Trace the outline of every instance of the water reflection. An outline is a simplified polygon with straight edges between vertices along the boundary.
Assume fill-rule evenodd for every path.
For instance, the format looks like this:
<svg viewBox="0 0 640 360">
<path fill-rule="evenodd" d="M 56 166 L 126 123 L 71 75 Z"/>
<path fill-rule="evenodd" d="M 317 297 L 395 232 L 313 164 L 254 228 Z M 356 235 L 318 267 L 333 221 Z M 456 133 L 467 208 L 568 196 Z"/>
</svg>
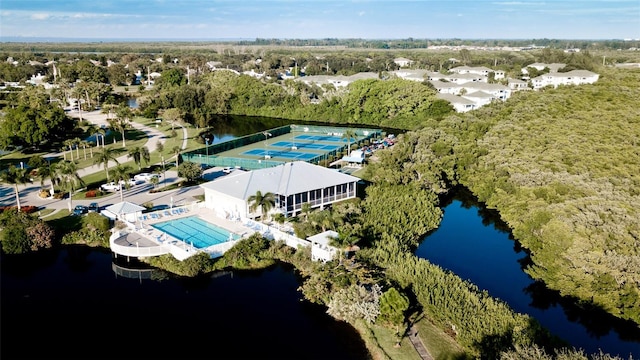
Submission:
<svg viewBox="0 0 640 360">
<path fill-rule="evenodd" d="M 501 220 L 497 212 L 482 205 L 466 190 L 460 189 L 451 197 L 443 200 L 444 216 L 440 228 L 426 235 L 414 254 L 453 272 L 508 303 L 515 311 L 528 314 L 535 318 L 553 333 L 562 337 L 576 347 L 584 349 L 587 353 L 596 353 L 601 349 L 605 352 L 613 354 L 640 356 L 640 328 L 632 322 L 620 320 L 595 307 L 580 302 L 573 298 L 560 296 L 557 291 L 550 290 L 542 283 L 535 281 L 525 273 L 525 269 L 532 264 L 527 252 L 512 236 L 507 225 Z"/>
</svg>

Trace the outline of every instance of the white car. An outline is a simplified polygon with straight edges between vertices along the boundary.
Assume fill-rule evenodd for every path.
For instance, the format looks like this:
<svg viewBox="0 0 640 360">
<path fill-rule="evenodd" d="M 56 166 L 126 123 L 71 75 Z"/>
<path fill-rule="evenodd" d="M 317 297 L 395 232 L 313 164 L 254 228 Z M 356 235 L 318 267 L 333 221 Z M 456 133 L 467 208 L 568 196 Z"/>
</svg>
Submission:
<svg viewBox="0 0 640 360">
<path fill-rule="evenodd" d="M 101 190 L 106 191 L 119 191 L 121 188 L 120 184 L 116 184 L 115 182 L 108 182 L 110 183 L 102 184 L 100 187 Z"/>
<path fill-rule="evenodd" d="M 126 187 L 127 183 L 129 187 L 132 187 L 136 185 L 141 183 L 141 181 L 140 180 L 136 180 L 133 178 L 132 178 L 128 180 L 122 180 L 119 182 L 121 185 Z"/>
<path fill-rule="evenodd" d="M 160 175 L 151 173 L 141 173 L 134 176 L 134 180 L 137 181 L 142 182 L 149 181 L 153 178 L 160 178 Z"/>
<path fill-rule="evenodd" d="M 234 169 L 230 167 L 226 167 L 224 168 L 223 168 L 222 172 L 226 174 L 228 174 L 232 172 L 233 170 Z"/>
</svg>

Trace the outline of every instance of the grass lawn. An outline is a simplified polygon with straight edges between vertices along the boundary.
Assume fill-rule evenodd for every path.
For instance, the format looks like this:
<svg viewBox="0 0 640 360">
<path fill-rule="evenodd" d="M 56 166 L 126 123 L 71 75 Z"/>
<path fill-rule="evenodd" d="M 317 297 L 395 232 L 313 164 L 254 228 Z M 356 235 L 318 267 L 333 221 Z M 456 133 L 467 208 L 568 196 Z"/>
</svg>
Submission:
<svg viewBox="0 0 640 360">
<path fill-rule="evenodd" d="M 466 354 L 464 350 L 448 335 L 443 331 L 432 323 L 429 319 L 422 317 L 416 325 L 418 329 L 418 335 L 434 359 L 443 360 L 453 360 L 474 359 L 470 355 Z"/>
</svg>

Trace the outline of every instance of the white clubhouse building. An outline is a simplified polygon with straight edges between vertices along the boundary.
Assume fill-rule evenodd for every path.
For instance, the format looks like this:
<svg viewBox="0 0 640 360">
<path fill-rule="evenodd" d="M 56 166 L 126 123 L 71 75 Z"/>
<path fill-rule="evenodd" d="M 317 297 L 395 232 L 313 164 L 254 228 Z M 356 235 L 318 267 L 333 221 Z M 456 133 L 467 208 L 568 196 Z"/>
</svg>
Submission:
<svg viewBox="0 0 640 360">
<path fill-rule="evenodd" d="M 304 203 L 309 203 L 312 209 L 322 208 L 335 202 L 356 197 L 356 183 L 361 179 L 331 169 L 301 161 L 295 161 L 273 167 L 246 172 L 238 170 L 230 174 L 207 183 L 200 185 L 204 190 L 205 202 L 204 206 L 215 211 L 218 216 L 225 218 L 254 218 L 262 215 L 259 206 L 255 213 L 250 212 L 248 199 L 259 191 L 263 194 L 270 192 L 275 195 L 275 208 L 270 212 L 281 213 L 288 217 L 294 216 L 300 212 Z"/>
</svg>

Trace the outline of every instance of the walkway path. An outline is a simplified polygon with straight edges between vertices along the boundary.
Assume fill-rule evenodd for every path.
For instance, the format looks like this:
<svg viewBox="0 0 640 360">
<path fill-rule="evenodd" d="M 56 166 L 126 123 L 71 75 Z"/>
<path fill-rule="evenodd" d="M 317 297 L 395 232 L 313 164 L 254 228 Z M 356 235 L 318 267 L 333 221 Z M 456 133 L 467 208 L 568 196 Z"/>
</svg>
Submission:
<svg viewBox="0 0 640 360">
<path fill-rule="evenodd" d="M 199 187 L 153 194 L 148 193 L 152 188 L 150 184 L 143 184 L 124 191 L 125 200 L 140 204 L 151 201 L 155 204 L 169 204 L 172 197 L 174 202 L 186 201 L 196 195 L 204 193 Z M 38 181 L 27 185 L 19 185 L 20 198 L 22 206 L 31 205 L 46 208 L 54 209 L 54 213 L 59 210 L 68 208 L 68 199 L 43 199 L 38 196 L 41 186 Z M 158 142 L 164 144 L 166 140 L 165 135 L 155 128 L 132 122 L 131 126 L 147 135 L 145 146 L 151 151 L 156 148 Z M 91 202 L 98 202 L 101 208 L 120 201 L 120 192 L 115 193 L 98 199 L 72 200 L 73 205 L 87 205 Z M 15 205 L 15 194 L 12 186 L 5 184 L 0 184 L 0 204 L 9 205 Z M 82 113 L 82 118 L 99 127 L 103 125 L 108 126 L 107 115 L 97 111 Z M 95 164 L 78 170 L 78 174 L 82 177 L 105 170 L 101 164 Z M 167 170 L 162 183 L 169 184 L 180 180 L 176 170 Z M 180 124 L 183 131 L 183 140 L 181 148 L 186 150 L 188 142 L 188 133 L 186 128 Z M 119 164 L 132 160 L 125 154 L 117 158 Z M 63 153 L 52 153 L 44 157 L 63 157 Z M 68 116 L 79 118 L 78 112 L 71 112 Z M 112 161 L 110 167 L 116 165 Z"/>
<path fill-rule="evenodd" d="M 422 341 L 422 340 L 418 335 L 418 330 L 416 326 L 412 325 L 409 332 L 409 338 L 414 347 L 420 356 L 424 360 L 433 360 L 433 358 Z"/>
</svg>

